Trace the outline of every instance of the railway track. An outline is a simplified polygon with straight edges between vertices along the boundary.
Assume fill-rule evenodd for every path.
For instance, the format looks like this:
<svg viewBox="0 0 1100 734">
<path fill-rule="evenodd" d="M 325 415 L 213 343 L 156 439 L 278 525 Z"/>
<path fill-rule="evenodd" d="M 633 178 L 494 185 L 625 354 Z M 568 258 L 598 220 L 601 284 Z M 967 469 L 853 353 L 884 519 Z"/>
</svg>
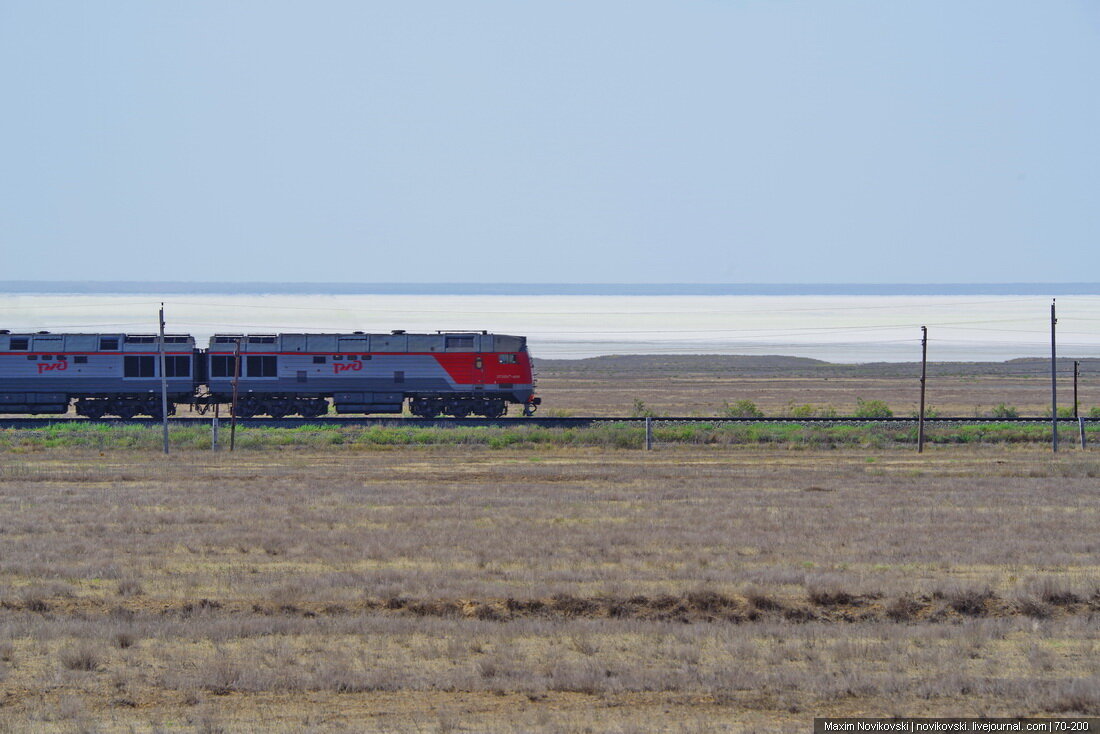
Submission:
<svg viewBox="0 0 1100 734">
<path fill-rule="evenodd" d="M 547 428 L 573 428 L 605 423 L 627 423 L 644 424 L 647 419 L 636 417 L 521 417 L 492 419 L 482 418 L 445 418 L 431 419 L 396 417 L 359 417 L 335 416 L 322 418 L 258 418 L 238 419 L 237 424 L 242 427 L 271 427 L 294 428 L 305 426 L 359 427 L 506 427 L 535 426 Z M 765 423 L 830 424 L 917 423 L 916 417 L 863 418 L 849 417 L 818 417 L 796 418 L 772 417 L 747 418 L 687 417 L 656 417 L 650 419 L 654 425 L 674 423 L 741 424 L 761 424 Z M 159 426 L 161 421 L 149 418 L 124 420 L 107 418 L 94 420 L 74 417 L 10 417 L 0 419 L 0 429 L 36 429 L 59 425 Z M 924 419 L 926 424 L 1051 423 L 1050 417 L 986 418 L 964 417 L 937 417 Z M 210 425 L 213 417 L 174 417 L 169 419 L 170 425 Z M 1078 425 L 1077 418 L 1058 418 L 1059 424 Z M 1099 418 L 1082 418 L 1088 424 L 1100 423 Z M 221 425 L 228 427 L 229 418 L 221 417 Z"/>
</svg>

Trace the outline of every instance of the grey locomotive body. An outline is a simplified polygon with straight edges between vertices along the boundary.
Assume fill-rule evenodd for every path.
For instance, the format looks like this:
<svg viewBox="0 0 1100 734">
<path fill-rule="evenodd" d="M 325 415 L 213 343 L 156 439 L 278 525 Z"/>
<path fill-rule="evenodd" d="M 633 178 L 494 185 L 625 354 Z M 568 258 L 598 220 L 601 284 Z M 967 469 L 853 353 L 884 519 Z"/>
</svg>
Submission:
<svg viewBox="0 0 1100 734">
<path fill-rule="evenodd" d="M 0 331 L 0 413 L 65 413 L 74 398 L 78 414 L 95 418 L 110 414 L 125 418 L 140 414 L 159 417 L 161 385 L 158 336 L 123 334 L 57 334 L 45 332 L 14 334 Z M 176 403 L 192 401 L 195 389 L 195 358 L 194 339 L 187 335 L 166 335 L 164 347 L 170 413 Z"/>
<path fill-rule="evenodd" d="M 207 349 L 197 349 L 191 335 L 164 336 L 165 368 L 170 414 L 179 403 L 193 403 L 201 412 L 211 405 L 230 403 L 237 392 L 237 414 L 245 418 L 256 415 L 317 417 L 328 412 L 330 400 L 338 413 L 401 413 L 407 403 L 412 414 L 423 417 L 480 415 L 493 418 L 505 414 L 509 404 L 522 404 L 529 415 L 541 401 L 534 396 L 534 380 L 525 337 L 477 332 L 414 334 L 397 331 L 387 333 L 240 335 L 218 334 L 211 338 Z M 160 336 L 135 334 L 53 334 L 46 332 L 12 334 L 0 329 L 0 413 L 66 413 L 74 400 L 77 414 L 87 417 L 146 415 L 159 418 L 161 412 Z"/>
<path fill-rule="evenodd" d="M 231 402 L 236 369 L 239 416 L 265 414 L 277 417 L 293 414 L 316 416 L 327 412 L 329 397 L 338 413 L 401 413 L 407 399 L 413 415 L 428 417 L 440 415 L 498 417 L 506 412 L 508 403 L 521 403 L 529 413 L 537 405 L 525 337 L 476 332 L 413 334 L 397 331 L 384 334 L 349 333 L 343 334 L 214 335 L 206 352 L 209 396 L 214 403 Z M 239 342 L 240 361 L 235 356 Z"/>
</svg>

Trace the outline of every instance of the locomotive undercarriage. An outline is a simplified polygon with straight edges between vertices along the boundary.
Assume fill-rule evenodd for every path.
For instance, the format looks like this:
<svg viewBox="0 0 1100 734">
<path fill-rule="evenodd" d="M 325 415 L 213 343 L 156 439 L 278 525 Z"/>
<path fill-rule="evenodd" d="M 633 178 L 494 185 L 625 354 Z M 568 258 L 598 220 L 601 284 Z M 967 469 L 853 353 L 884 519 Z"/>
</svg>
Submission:
<svg viewBox="0 0 1100 734">
<path fill-rule="evenodd" d="M 281 418 L 296 414 L 308 418 L 313 418 L 325 415 L 328 411 L 328 402 L 323 398 L 265 397 L 244 396 L 238 400 L 237 417 L 248 418 L 263 414 L 275 418 Z"/>
<path fill-rule="evenodd" d="M 423 418 L 433 418 L 442 415 L 447 415 L 459 418 L 463 418 L 474 415 L 490 418 L 499 418 L 507 413 L 507 404 L 504 398 L 452 396 L 450 397 L 417 397 L 412 399 L 410 403 L 410 412 L 415 416 Z"/>
<path fill-rule="evenodd" d="M 115 396 L 79 398 L 75 405 L 77 414 L 84 417 L 96 419 L 106 416 L 114 416 L 124 419 L 131 419 L 138 415 L 145 415 L 157 419 L 162 418 L 161 401 L 160 395 L 115 395 Z M 176 411 L 174 398 L 170 398 L 168 404 L 168 415 L 174 415 Z"/>
<path fill-rule="evenodd" d="M 258 396 L 247 394 L 239 397 L 236 412 L 237 417 L 250 418 L 260 415 L 266 415 L 276 419 L 294 415 L 310 418 L 320 417 L 328 413 L 329 403 L 324 397 Z M 206 414 L 213 405 L 230 403 L 229 396 L 219 396 L 203 395 L 192 405 L 198 414 Z"/>
</svg>

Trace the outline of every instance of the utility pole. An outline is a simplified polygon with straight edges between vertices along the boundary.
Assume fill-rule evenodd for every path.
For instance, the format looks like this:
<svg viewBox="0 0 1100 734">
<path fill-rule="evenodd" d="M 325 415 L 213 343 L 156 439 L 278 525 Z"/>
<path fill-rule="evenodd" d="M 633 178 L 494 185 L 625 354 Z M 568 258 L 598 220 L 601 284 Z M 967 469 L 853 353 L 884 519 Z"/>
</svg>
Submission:
<svg viewBox="0 0 1100 734">
<path fill-rule="evenodd" d="M 1078 384 L 1080 362 L 1076 360 L 1074 361 L 1073 382 L 1073 394 L 1074 410 L 1073 415 L 1075 419 L 1079 419 Z"/>
<path fill-rule="evenodd" d="M 238 336 L 236 343 L 234 354 L 234 373 L 232 385 L 231 424 L 231 432 L 230 451 L 232 452 L 235 447 L 235 438 L 236 418 L 238 403 L 238 391 L 240 372 L 240 359 L 241 341 Z"/>
<path fill-rule="evenodd" d="M 923 453 L 924 443 L 925 400 L 926 392 L 927 339 L 927 326 L 922 326 L 922 361 L 920 383 L 920 402 L 918 426 L 918 453 Z"/>
<path fill-rule="evenodd" d="M 159 313 L 159 367 L 161 379 L 161 401 L 163 436 L 163 451 L 165 455 L 169 455 L 168 412 L 165 343 L 165 332 L 164 305 L 162 301 Z"/>
<path fill-rule="evenodd" d="M 1058 452 L 1058 427 L 1057 404 L 1056 361 L 1056 326 L 1057 322 L 1056 313 L 1056 299 L 1052 299 L 1050 319 L 1051 327 L 1051 401 L 1052 423 L 1052 448 L 1053 452 Z"/>
</svg>

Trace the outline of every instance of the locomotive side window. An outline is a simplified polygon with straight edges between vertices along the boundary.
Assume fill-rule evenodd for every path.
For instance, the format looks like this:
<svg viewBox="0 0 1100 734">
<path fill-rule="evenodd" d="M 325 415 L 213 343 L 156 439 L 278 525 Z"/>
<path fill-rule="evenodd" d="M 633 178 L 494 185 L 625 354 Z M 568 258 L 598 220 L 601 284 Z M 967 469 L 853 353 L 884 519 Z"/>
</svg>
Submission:
<svg viewBox="0 0 1100 734">
<path fill-rule="evenodd" d="M 450 349 L 472 349 L 474 346 L 474 336 L 447 336 L 445 340 L 445 348 Z"/>
<path fill-rule="evenodd" d="M 512 354 L 500 354 L 499 357 L 499 364 L 516 364 L 516 355 Z"/>
<path fill-rule="evenodd" d="M 105 351 L 117 351 L 119 347 L 119 342 L 117 338 L 101 338 L 100 343 L 100 350 Z"/>
<path fill-rule="evenodd" d="M 86 364 L 88 360 L 87 356 L 82 355 L 74 356 L 74 363 L 79 364 Z"/>
<path fill-rule="evenodd" d="M 326 356 L 313 356 L 313 364 L 322 364 L 326 363 Z"/>
<path fill-rule="evenodd" d="M 124 356 L 124 377 L 137 378 L 150 378 L 155 376 L 155 358 L 152 356 Z"/>
<path fill-rule="evenodd" d="M 165 373 L 166 377 L 190 377 L 190 358 L 186 356 L 165 356 Z"/>
<path fill-rule="evenodd" d="M 247 357 L 247 372 L 249 377 L 277 377 L 277 359 L 275 356 L 263 355 L 255 356 L 251 355 Z"/>
<path fill-rule="evenodd" d="M 32 354 L 27 356 L 27 360 L 34 361 L 36 361 L 38 357 L 37 356 Z"/>
<path fill-rule="evenodd" d="M 9 344 L 9 350 L 16 351 L 26 351 L 29 347 L 29 338 L 11 338 Z"/>
<path fill-rule="evenodd" d="M 211 355 L 211 377 L 233 377 L 235 370 L 235 358 L 231 355 Z"/>
<path fill-rule="evenodd" d="M 125 336 L 125 343 L 148 344 L 155 343 L 156 337 L 152 336 Z"/>
</svg>

